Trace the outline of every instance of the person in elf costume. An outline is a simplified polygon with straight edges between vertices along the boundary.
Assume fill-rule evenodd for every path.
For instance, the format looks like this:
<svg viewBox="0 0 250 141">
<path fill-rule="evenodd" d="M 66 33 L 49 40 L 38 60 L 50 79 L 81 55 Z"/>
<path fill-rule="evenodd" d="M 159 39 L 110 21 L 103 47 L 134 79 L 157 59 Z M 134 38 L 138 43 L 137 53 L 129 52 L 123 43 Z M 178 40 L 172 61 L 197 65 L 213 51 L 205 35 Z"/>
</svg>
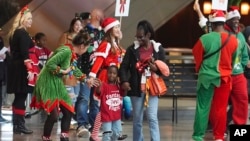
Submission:
<svg viewBox="0 0 250 141">
<path fill-rule="evenodd" d="M 99 82 L 92 79 L 90 80 L 86 79 L 86 75 L 81 72 L 76 66 L 76 54 L 80 55 L 84 53 L 87 49 L 89 44 L 89 34 L 84 31 L 80 31 L 73 39 L 72 44 L 74 45 L 68 44 L 64 44 L 55 50 L 52 56 L 48 60 L 46 64 L 41 71 L 35 86 L 33 94 L 32 101 L 30 106 L 36 108 L 45 110 L 49 114 L 45 122 L 43 135 L 42 137 L 43 141 L 51 141 L 51 138 L 50 138 L 54 123 L 57 121 L 59 110 L 64 114 L 61 121 L 61 132 L 60 141 L 69 141 L 69 135 L 68 135 L 70 124 L 71 119 L 74 112 L 74 108 L 70 97 L 64 85 L 62 78 L 63 75 L 69 75 L 70 78 L 73 75 L 81 81 L 85 81 L 90 87 L 98 83 Z"/>
<path fill-rule="evenodd" d="M 95 78 L 99 78 L 101 82 L 107 82 L 108 78 L 107 77 L 107 69 L 110 65 L 114 65 L 118 67 L 119 67 L 124 55 L 125 51 L 120 45 L 119 42 L 121 34 L 120 27 L 120 22 L 114 18 L 110 17 L 109 17 L 103 20 L 102 27 L 105 33 L 102 41 L 97 49 L 94 53 L 95 58 L 94 63 L 91 70 L 89 74 L 90 79 Z M 96 117 L 96 118 L 93 130 L 91 135 L 90 140 L 94 141 L 99 140 L 98 137 L 99 130 L 101 125 L 101 117 L 100 112 L 99 112 Z M 126 138 L 128 136 L 124 135 L 123 135 L 122 139 Z M 96 95 L 97 99 L 99 99 L 100 98 Z"/>
<path fill-rule="evenodd" d="M 248 101 L 247 82 L 246 78 L 244 76 L 244 69 L 247 64 L 249 60 L 249 59 L 246 42 L 243 35 L 240 31 L 239 22 L 240 16 L 241 18 L 239 11 L 238 12 L 238 7 L 241 1 L 242 0 L 229 0 L 228 5 L 229 9 L 226 16 L 226 22 L 224 26 L 225 30 L 235 36 L 236 36 L 239 42 L 236 55 L 233 61 L 234 67 L 233 65 L 232 80 L 232 90 L 230 96 L 230 108 L 228 111 L 227 127 L 232 120 L 233 120 L 234 124 L 242 125 L 247 123 L 248 111 Z M 209 31 L 206 29 L 208 29 L 206 24 L 207 20 L 204 16 L 200 10 L 200 7 L 197 0 L 194 4 L 194 9 L 197 13 L 199 17 L 200 21 L 199 22 L 200 27 L 206 32 Z"/>
<path fill-rule="evenodd" d="M 249 60 L 247 43 L 244 37 L 244 36 L 240 30 L 239 23 L 239 21 L 241 17 L 239 11 L 239 5 L 241 1 L 242 0 L 231 0 L 229 4 L 229 9 L 226 16 L 226 23 L 224 27 L 229 33 L 233 34 L 237 38 L 239 42 L 237 50 L 237 55 L 235 59 L 233 61 L 234 67 L 233 65 L 232 80 L 232 90 L 230 96 L 230 108 L 228 112 L 228 125 L 233 119 L 233 123 L 239 125 L 243 125 L 247 124 L 248 114 L 248 98 L 247 81 L 244 75 L 244 69 L 246 65 L 247 65 Z"/>
<path fill-rule="evenodd" d="M 210 120 L 213 130 L 213 136 L 216 141 L 224 141 L 224 134 L 226 130 L 227 108 L 229 95 L 232 87 L 232 78 L 231 76 L 233 68 L 232 63 L 236 53 L 236 50 L 238 46 L 238 42 L 235 36 L 228 34 L 224 29 L 224 24 L 226 20 L 224 12 L 217 10 L 213 10 L 209 16 L 209 20 L 211 23 L 213 31 L 202 36 L 200 38 L 196 43 L 192 49 L 196 65 L 195 69 L 198 73 L 197 92 L 196 108 L 194 124 L 194 131 L 192 136 L 193 140 L 198 141 L 202 141 L 208 124 L 208 120 Z"/>
</svg>

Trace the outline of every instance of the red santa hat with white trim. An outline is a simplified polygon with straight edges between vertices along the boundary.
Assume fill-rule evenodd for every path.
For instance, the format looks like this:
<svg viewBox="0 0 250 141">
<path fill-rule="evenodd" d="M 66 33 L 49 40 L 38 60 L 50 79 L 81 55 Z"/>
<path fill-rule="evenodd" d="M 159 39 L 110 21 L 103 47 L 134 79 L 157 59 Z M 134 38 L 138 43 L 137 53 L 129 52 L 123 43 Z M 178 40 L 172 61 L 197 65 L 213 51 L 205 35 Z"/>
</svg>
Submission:
<svg viewBox="0 0 250 141">
<path fill-rule="evenodd" d="M 228 11 L 226 16 L 226 20 L 229 20 L 233 18 L 237 17 L 241 18 L 241 16 L 239 12 L 239 7 L 237 6 L 230 6 L 229 11 Z"/>
<path fill-rule="evenodd" d="M 225 22 L 226 20 L 225 13 L 221 10 L 212 10 L 211 14 L 209 16 L 209 21 L 212 22 Z"/>
<path fill-rule="evenodd" d="M 109 17 L 105 19 L 104 20 L 102 23 L 102 25 L 101 25 L 104 31 L 104 32 L 108 32 L 107 31 L 115 26 L 116 26 L 120 24 L 120 22 L 114 18 L 110 17 Z"/>
</svg>

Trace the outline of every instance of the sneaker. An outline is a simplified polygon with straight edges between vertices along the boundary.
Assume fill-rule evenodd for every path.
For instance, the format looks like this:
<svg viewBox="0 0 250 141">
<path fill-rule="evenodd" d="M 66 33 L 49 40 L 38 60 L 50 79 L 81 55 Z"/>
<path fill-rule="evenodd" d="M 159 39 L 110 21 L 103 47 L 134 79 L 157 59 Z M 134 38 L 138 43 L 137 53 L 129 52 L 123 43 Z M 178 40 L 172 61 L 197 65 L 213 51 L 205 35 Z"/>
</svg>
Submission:
<svg viewBox="0 0 250 141">
<path fill-rule="evenodd" d="M 125 135 L 120 135 L 117 140 L 123 140 L 127 138 L 129 136 Z"/>
<path fill-rule="evenodd" d="M 78 125 L 76 124 L 78 123 L 71 123 L 70 126 L 70 130 L 76 130 Z"/>
<path fill-rule="evenodd" d="M 77 135 L 78 137 L 89 138 L 90 134 L 88 130 L 88 128 L 87 130 L 84 126 L 80 126 L 77 130 Z"/>
<path fill-rule="evenodd" d="M 6 119 L 0 116 L 0 123 L 8 123 L 11 122 Z"/>
</svg>

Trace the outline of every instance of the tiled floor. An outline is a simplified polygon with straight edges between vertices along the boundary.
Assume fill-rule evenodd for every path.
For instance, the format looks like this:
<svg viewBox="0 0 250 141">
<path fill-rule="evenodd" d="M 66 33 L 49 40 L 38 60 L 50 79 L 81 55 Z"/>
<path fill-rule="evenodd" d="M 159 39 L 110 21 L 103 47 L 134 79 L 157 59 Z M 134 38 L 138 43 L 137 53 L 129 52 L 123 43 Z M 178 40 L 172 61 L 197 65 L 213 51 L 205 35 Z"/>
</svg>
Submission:
<svg viewBox="0 0 250 141">
<path fill-rule="evenodd" d="M 193 122 L 195 99 L 179 99 L 179 109 L 178 124 L 172 124 L 171 117 L 171 100 L 165 98 L 161 98 L 159 105 L 159 120 L 161 135 L 161 141 L 188 141 L 191 139 Z M 30 135 L 14 135 L 12 131 L 12 123 L 5 123 L 0 124 L 0 140 L 3 141 L 41 141 L 41 137 L 43 128 L 43 125 L 38 114 L 30 119 L 26 119 L 27 126 L 35 132 Z M 123 126 L 124 134 L 128 135 L 127 141 L 132 141 L 132 122 L 129 120 L 124 120 L 125 124 Z M 60 129 L 60 122 L 54 125 L 53 134 L 53 141 L 59 141 Z M 88 138 L 80 138 L 76 137 L 76 131 L 72 130 L 70 133 L 70 141 L 88 141 Z M 150 138 L 148 126 L 146 120 L 145 120 L 143 128 L 144 133 L 145 141 L 150 141 Z M 4 111 L 4 117 L 11 120 L 11 111 Z M 205 136 L 205 141 L 212 141 L 212 137 L 211 133 L 207 133 L 206 138 Z"/>
</svg>

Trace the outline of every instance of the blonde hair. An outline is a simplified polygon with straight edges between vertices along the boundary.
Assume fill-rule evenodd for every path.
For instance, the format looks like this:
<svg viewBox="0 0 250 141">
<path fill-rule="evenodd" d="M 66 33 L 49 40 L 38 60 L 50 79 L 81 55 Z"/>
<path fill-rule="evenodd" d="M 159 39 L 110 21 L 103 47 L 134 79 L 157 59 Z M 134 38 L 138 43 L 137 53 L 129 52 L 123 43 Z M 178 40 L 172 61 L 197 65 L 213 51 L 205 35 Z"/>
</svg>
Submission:
<svg viewBox="0 0 250 141">
<path fill-rule="evenodd" d="M 6 39 L 10 40 L 10 38 L 12 38 L 14 33 L 16 29 L 23 27 L 23 23 L 26 18 L 27 20 L 27 15 L 28 17 L 31 13 L 29 10 L 24 12 L 22 11 L 20 11 L 15 18 L 12 26 L 10 30 L 9 31 L 8 35 L 7 36 L 8 38 Z"/>
</svg>

